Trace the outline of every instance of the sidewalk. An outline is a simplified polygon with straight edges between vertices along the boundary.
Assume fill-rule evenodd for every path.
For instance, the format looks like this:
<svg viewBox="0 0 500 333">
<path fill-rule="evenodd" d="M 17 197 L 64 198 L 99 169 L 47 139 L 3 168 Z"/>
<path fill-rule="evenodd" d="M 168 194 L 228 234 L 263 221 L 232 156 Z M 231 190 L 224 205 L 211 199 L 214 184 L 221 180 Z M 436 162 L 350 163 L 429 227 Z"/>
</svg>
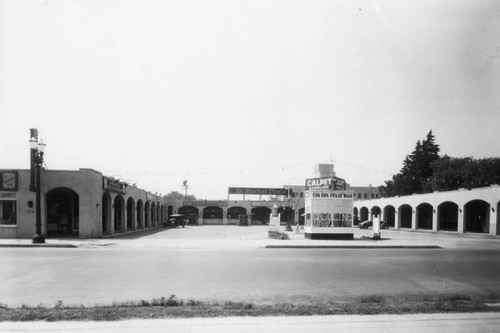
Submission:
<svg viewBox="0 0 500 333">
<path fill-rule="evenodd" d="M 330 332 L 368 332 L 373 333 L 384 332 L 400 332 L 415 333 L 424 332 L 428 333 L 489 332 L 497 332 L 500 325 L 500 313 L 461 313 L 459 314 L 426 314 L 404 315 L 367 315 L 321 316 L 299 317 L 239 317 L 171 319 L 130 320 L 111 322 L 6 322 L 0 323 L 0 332 L 69 332 L 115 332 L 119 333 L 138 332 L 155 332 L 186 333 L 209 332 L 226 333 L 240 332 L 246 333 L 265 332 L 269 333 Z"/>
<path fill-rule="evenodd" d="M 0 247 L 74 248 L 102 248 L 167 249 L 171 250 L 198 249 L 227 250 L 300 248 L 307 249 L 321 248 L 370 249 L 378 248 L 397 249 L 406 248 L 410 249 L 451 248 L 487 249 L 500 250 L 500 238 L 487 235 L 474 234 L 438 233 L 419 231 L 397 230 L 381 230 L 381 240 L 370 239 L 373 235 L 373 230 L 366 230 L 354 229 L 354 240 L 314 240 L 306 239 L 303 233 L 288 232 L 290 239 L 284 240 L 268 238 L 267 233 L 268 227 L 264 226 L 241 227 L 235 226 L 189 226 L 185 228 L 169 229 L 159 228 L 156 233 L 144 235 L 139 231 L 136 238 L 130 238 L 131 234 L 117 236 L 112 238 L 86 239 L 47 239 L 45 244 L 32 244 L 31 239 L 0 239 Z"/>
</svg>

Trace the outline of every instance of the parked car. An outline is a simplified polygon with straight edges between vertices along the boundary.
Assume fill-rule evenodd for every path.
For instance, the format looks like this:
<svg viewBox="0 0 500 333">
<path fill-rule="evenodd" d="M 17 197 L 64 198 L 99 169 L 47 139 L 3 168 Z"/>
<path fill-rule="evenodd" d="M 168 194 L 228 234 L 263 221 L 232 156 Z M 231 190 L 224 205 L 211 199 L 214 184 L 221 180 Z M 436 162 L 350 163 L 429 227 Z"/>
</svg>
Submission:
<svg viewBox="0 0 500 333">
<path fill-rule="evenodd" d="M 189 221 L 187 216 L 182 214 L 173 214 L 168 218 L 167 222 L 163 223 L 163 227 L 173 227 L 182 226 L 183 229 L 185 226 L 188 222 Z"/>
<path fill-rule="evenodd" d="M 369 227 L 373 227 L 373 222 L 372 220 L 369 220 L 358 223 L 358 227 L 361 229 L 368 229 Z M 380 221 L 380 229 L 388 229 L 389 227 L 388 223 L 384 221 Z"/>
</svg>

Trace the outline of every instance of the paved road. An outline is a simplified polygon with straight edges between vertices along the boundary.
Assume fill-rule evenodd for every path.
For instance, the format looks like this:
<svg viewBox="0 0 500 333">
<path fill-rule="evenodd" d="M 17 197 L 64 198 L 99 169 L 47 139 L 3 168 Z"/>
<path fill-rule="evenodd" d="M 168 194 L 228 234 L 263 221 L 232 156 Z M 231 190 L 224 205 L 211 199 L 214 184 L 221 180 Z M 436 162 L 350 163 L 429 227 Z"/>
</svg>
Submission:
<svg viewBox="0 0 500 333">
<path fill-rule="evenodd" d="M 482 333 L 497 332 L 500 325 L 500 313 L 475 313 L 473 314 L 438 314 L 396 315 L 358 316 L 354 315 L 334 316 L 288 317 L 257 317 L 205 318 L 147 320 L 129 320 L 114 322 L 32 322 L 0 323 L 0 332 L 74 332 L 115 332 L 119 333 L 138 332 L 159 332 L 180 333 L 215 332 L 220 333 L 229 332 L 252 333 L 256 332 L 277 333 L 305 333 L 346 332 L 350 333 L 361 332 L 380 333 L 385 332 L 404 333 L 446 333 L 475 332 Z"/>
<path fill-rule="evenodd" d="M 453 293 L 459 292 L 500 296 L 500 251 L 496 249 L 480 250 L 474 246 L 464 249 L 453 248 L 416 250 L 408 249 L 267 249 L 260 247 L 244 247 L 236 249 L 196 248 L 188 250 L 178 250 L 160 246 L 163 237 L 172 237 L 163 232 L 135 240 L 109 240 L 119 245 L 88 247 L 72 249 L 30 248 L 0 248 L 0 292 L 2 303 L 12 305 L 44 303 L 51 306 L 61 299 L 65 304 L 82 304 L 87 305 L 155 298 L 174 294 L 183 299 L 222 300 L 251 300 L 261 302 L 294 302 L 345 298 L 369 294 L 382 294 L 391 295 Z M 183 232 L 185 238 L 191 231 L 178 229 L 175 234 Z M 235 230 L 244 238 L 245 231 Z M 194 233 L 202 229 L 193 228 Z"/>
</svg>

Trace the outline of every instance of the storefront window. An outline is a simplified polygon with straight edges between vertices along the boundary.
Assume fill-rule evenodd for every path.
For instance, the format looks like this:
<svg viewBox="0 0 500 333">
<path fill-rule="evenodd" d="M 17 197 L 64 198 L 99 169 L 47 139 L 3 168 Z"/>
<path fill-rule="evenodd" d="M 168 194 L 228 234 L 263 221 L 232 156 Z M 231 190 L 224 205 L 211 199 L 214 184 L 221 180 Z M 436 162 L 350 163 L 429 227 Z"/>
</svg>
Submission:
<svg viewBox="0 0 500 333">
<path fill-rule="evenodd" d="M 12 200 L 0 200 L 0 224 L 5 225 L 13 225 L 17 224 L 16 203 L 16 201 Z"/>
</svg>

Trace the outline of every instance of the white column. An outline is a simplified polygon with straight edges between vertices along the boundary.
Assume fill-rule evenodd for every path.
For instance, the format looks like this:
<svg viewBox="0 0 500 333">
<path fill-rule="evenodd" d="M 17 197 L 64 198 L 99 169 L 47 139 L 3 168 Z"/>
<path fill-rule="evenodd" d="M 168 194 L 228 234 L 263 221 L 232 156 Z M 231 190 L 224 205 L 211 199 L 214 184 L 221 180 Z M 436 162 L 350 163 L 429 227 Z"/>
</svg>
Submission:
<svg viewBox="0 0 500 333">
<path fill-rule="evenodd" d="M 228 224 L 227 209 L 224 209 L 223 207 L 223 225 L 227 225 Z"/>
<path fill-rule="evenodd" d="M 495 203 L 490 203 L 489 222 L 489 234 L 494 236 L 497 235 L 498 223 L 498 219 L 497 221 L 498 215 L 498 214 L 496 211 L 497 207 L 496 207 Z"/>
<path fill-rule="evenodd" d="M 416 230 L 417 228 L 417 208 L 413 208 L 412 206 L 412 215 L 411 228 L 412 230 Z"/>
<path fill-rule="evenodd" d="M 111 207 L 109 217 L 110 215 L 109 226 L 109 234 L 112 235 L 115 233 L 114 224 L 115 224 L 114 217 L 115 219 L 114 212 L 114 199 L 115 198 L 111 197 Z"/>
<path fill-rule="evenodd" d="M 199 214 L 198 219 L 198 223 L 199 225 L 203 225 L 203 207 L 201 207 L 199 208 L 198 209 Z"/>
<path fill-rule="evenodd" d="M 465 206 L 463 205 L 459 205 L 457 229 L 458 234 L 459 233 L 464 233 L 465 231 L 465 226 L 464 215 Z"/>
<path fill-rule="evenodd" d="M 437 206 L 436 208 L 433 207 L 432 224 L 432 231 L 437 232 L 438 230 L 438 210 Z"/>
</svg>

